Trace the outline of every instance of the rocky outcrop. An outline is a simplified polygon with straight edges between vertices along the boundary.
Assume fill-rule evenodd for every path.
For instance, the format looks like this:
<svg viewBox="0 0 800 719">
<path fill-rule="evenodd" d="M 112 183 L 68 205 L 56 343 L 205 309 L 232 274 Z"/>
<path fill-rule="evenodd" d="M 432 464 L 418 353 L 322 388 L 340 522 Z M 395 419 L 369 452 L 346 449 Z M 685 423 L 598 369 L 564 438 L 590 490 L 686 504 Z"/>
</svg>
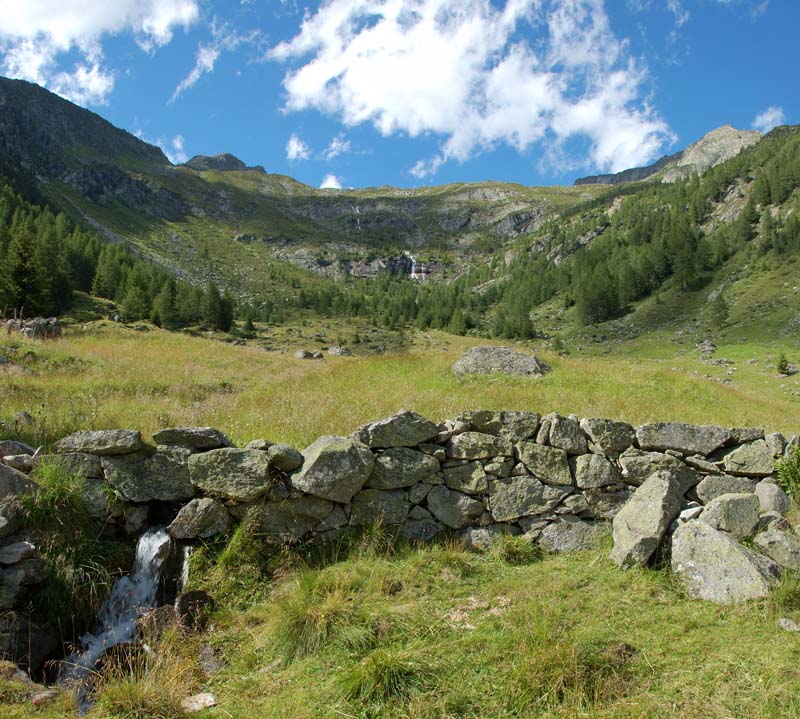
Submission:
<svg viewBox="0 0 800 719">
<path fill-rule="evenodd" d="M 142 437 L 138 431 L 128 430 L 101 430 L 97 431 L 81 431 L 68 436 L 56 442 L 54 446 L 55 453 L 79 453 L 92 454 L 100 456 L 109 456 L 130 454 L 139 451 L 142 447 Z"/>
<path fill-rule="evenodd" d="M 550 370 L 549 366 L 534 356 L 516 351 L 507 347 L 479 346 L 472 348 L 453 364 L 452 370 L 457 375 L 482 374 L 501 374 L 517 376 L 542 377 Z"/>
</svg>

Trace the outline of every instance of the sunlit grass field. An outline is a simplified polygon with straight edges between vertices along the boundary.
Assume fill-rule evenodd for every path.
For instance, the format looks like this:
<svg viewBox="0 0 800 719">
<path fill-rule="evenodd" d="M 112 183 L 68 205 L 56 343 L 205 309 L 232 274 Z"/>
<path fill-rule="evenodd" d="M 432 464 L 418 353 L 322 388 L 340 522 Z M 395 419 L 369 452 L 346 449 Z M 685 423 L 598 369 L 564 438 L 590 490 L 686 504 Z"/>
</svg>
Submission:
<svg viewBox="0 0 800 719">
<path fill-rule="evenodd" d="M 95 323 L 85 328 L 70 327 L 62 341 L 46 342 L 3 338 L 0 351 L 10 362 L 0 365 L 0 419 L 13 425 L 14 416 L 22 410 L 35 417 L 35 424 L 17 426 L 26 438 L 40 444 L 77 429 L 122 427 L 138 429 L 147 434 L 169 425 L 210 425 L 224 430 L 237 444 L 261 437 L 303 447 L 322 434 L 347 434 L 363 422 L 390 415 L 404 407 L 439 421 L 469 409 L 515 409 L 623 419 L 635 423 L 668 419 L 733 426 L 758 426 L 791 434 L 799 430 L 800 386 L 794 378 L 780 379 L 773 367 L 779 348 L 752 343 L 721 346 L 715 356 L 735 359 L 737 369 L 726 385 L 726 367 L 703 364 L 693 344 L 645 343 L 635 353 L 557 356 L 542 343 L 531 343 L 519 349 L 534 351 L 553 367 L 544 379 L 475 376 L 458 379 L 449 368 L 468 347 L 487 341 L 438 333 L 413 334 L 404 350 L 376 355 L 300 360 L 292 356 L 297 347 L 317 348 L 310 337 L 325 336 L 324 328 L 299 329 L 279 337 L 280 351 L 266 351 L 257 345 L 238 347 L 214 339 L 156 330 L 144 332 L 107 323 Z"/>
</svg>

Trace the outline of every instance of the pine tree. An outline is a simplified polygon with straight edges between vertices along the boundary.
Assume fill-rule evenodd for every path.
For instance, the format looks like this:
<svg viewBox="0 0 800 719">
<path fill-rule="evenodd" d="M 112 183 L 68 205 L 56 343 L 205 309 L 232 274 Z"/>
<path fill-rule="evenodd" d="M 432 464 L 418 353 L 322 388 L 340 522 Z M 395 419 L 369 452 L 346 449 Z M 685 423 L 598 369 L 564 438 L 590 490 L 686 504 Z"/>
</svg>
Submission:
<svg viewBox="0 0 800 719">
<path fill-rule="evenodd" d="M 14 230 L 0 270 L 0 303 L 23 310 L 27 316 L 46 313 L 48 306 L 45 271 L 41 263 L 29 230 L 22 225 Z"/>
<path fill-rule="evenodd" d="M 176 298 L 177 290 L 175 280 L 170 278 L 163 285 L 160 291 L 153 302 L 153 310 L 151 318 L 155 323 L 166 329 L 174 329 L 179 324 L 179 317 L 176 305 Z"/>
</svg>

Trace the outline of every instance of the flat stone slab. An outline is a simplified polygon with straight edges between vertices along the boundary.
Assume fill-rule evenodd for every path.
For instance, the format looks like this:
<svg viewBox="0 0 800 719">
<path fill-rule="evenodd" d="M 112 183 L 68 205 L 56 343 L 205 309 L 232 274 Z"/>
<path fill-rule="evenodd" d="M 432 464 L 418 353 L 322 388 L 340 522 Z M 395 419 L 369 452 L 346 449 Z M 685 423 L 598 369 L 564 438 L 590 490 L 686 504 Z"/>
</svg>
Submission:
<svg viewBox="0 0 800 719">
<path fill-rule="evenodd" d="M 388 448 L 377 456 L 373 469 L 366 486 L 377 489 L 389 490 L 407 487 L 430 478 L 440 470 L 440 464 L 434 457 L 413 449 L 404 447 Z"/>
<path fill-rule="evenodd" d="M 157 445 L 171 445 L 200 450 L 208 450 L 229 447 L 233 444 L 221 431 L 210 427 L 178 427 L 159 430 L 153 434 L 153 439 Z"/>
<path fill-rule="evenodd" d="M 518 444 L 517 449 L 520 461 L 524 464 L 533 475 L 546 484 L 569 486 L 573 484 L 572 476 L 569 465 L 567 451 L 560 449 L 543 446 L 531 441 L 526 441 Z"/>
<path fill-rule="evenodd" d="M 270 487 L 269 460 L 267 453 L 260 450 L 253 450 L 229 448 L 222 448 L 198 454 L 191 454 L 188 459 L 189 473 L 192 485 L 211 495 L 238 501 L 252 501 L 267 493 Z"/>
<path fill-rule="evenodd" d="M 457 529 L 470 524 L 483 513 L 484 509 L 482 502 L 463 493 L 451 490 L 442 485 L 435 485 L 427 495 L 427 505 L 432 514 L 441 522 L 450 528 Z"/>
<path fill-rule="evenodd" d="M 375 449 L 395 447 L 414 447 L 438 437 L 439 429 L 436 424 L 416 413 L 408 410 L 402 410 L 391 417 L 366 424 L 354 432 L 353 437 L 368 447 Z"/>
<path fill-rule="evenodd" d="M 699 454 L 706 457 L 721 447 L 732 438 L 731 432 L 721 427 L 708 425 L 699 426 L 676 422 L 654 423 L 641 426 L 636 429 L 637 442 L 642 450 L 651 450 L 664 451 L 670 449 L 689 455 Z"/>
<path fill-rule="evenodd" d="M 572 487 L 553 486 L 542 483 L 536 477 L 528 476 L 491 480 L 489 487 L 489 507 L 495 521 L 500 522 L 512 521 L 522 517 L 539 515 L 553 510 L 572 491 Z"/>
<path fill-rule="evenodd" d="M 723 456 L 723 467 L 726 472 L 734 476 L 767 477 L 775 471 L 774 454 L 764 439 L 758 440 L 738 446 Z"/>
<path fill-rule="evenodd" d="M 106 481 L 119 491 L 121 495 L 132 502 L 163 501 L 175 501 L 191 499 L 196 492 L 191 480 L 188 463 L 192 451 L 181 447 L 158 447 L 155 452 L 147 451 L 121 456 L 102 456 L 101 461 Z"/>
<path fill-rule="evenodd" d="M 95 431 L 80 431 L 59 440 L 54 444 L 54 451 L 59 454 L 76 452 L 107 456 L 131 454 L 139 451 L 142 447 L 142 440 L 140 432 L 132 430 L 99 430 Z"/>
<path fill-rule="evenodd" d="M 469 460 L 484 459 L 499 456 L 513 457 L 514 450 L 511 441 L 502 437 L 476 432 L 469 431 L 457 435 L 452 438 L 448 451 L 449 457 L 455 459 L 465 459 Z"/>
</svg>

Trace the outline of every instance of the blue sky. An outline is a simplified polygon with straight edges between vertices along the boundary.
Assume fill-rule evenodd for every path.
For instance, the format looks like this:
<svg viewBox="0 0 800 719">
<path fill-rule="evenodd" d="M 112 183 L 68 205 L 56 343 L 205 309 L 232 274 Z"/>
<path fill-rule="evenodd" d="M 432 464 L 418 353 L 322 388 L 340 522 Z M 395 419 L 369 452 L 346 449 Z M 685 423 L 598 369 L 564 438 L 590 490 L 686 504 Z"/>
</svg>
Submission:
<svg viewBox="0 0 800 719">
<path fill-rule="evenodd" d="M 231 152 L 250 164 L 318 186 L 417 185 L 492 179 L 528 184 L 570 184 L 578 176 L 644 164 L 680 149 L 721 124 L 766 130 L 776 124 L 800 122 L 796 31 L 800 26 L 800 3 L 794 0 L 324 0 L 39 0 L 0 0 L 0 73 L 38 82 L 151 142 L 161 145 L 175 163 L 197 154 Z"/>
</svg>

